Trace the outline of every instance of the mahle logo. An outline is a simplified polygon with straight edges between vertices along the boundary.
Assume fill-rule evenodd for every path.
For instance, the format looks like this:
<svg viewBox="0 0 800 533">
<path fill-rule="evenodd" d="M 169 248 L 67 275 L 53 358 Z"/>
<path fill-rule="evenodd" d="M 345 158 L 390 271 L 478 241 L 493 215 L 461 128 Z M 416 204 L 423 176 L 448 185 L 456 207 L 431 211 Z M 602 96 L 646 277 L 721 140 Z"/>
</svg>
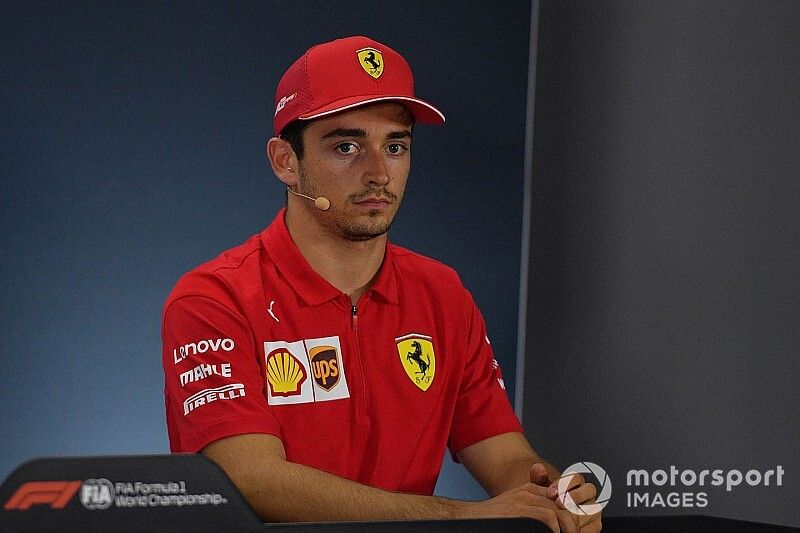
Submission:
<svg viewBox="0 0 800 533">
<path fill-rule="evenodd" d="M 558 494 L 564 504 L 565 508 L 574 514 L 579 515 L 593 515 L 599 513 L 608 503 L 611 497 L 612 487 L 610 479 L 604 469 L 596 464 L 589 462 L 580 462 L 572 465 L 565 470 L 558 483 Z M 598 479 L 600 490 L 596 498 L 597 503 L 591 504 L 583 504 L 579 505 L 575 503 L 568 491 L 570 481 L 572 477 L 570 474 L 579 474 L 585 474 L 591 473 Z"/>
<path fill-rule="evenodd" d="M 107 509 L 113 504 L 115 494 L 115 489 L 112 483 L 108 479 L 101 478 L 99 479 L 89 479 L 85 481 L 81 487 L 80 494 L 80 501 L 85 508 L 90 510 Z"/>
</svg>

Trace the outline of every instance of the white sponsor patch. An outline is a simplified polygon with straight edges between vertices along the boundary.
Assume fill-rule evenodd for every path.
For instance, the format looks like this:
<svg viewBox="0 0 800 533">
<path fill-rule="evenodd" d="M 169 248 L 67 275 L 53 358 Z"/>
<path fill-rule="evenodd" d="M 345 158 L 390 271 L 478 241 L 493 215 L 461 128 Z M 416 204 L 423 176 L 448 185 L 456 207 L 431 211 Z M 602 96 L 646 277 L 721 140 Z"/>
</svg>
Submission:
<svg viewBox="0 0 800 533">
<path fill-rule="evenodd" d="M 229 400 L 245 396 L 245 392 L 244 385 L 240 383 L 237 383 L 215 388 L 204 389 L 186 399 L 183 404 L 184 408 L 184 417 L 192 411 L 201 406 L 220 400 Z"/>
<path fill-rule="evenodd" d="M 270 405 L 298 404 L 349 398 L 349 388 L 346 379 L 339 336 L 332 336 L 291 342 L 283 341 L 268 341 L 264 343 L 264 357 L 268 387 L 267 400 Z"/>
</svg>

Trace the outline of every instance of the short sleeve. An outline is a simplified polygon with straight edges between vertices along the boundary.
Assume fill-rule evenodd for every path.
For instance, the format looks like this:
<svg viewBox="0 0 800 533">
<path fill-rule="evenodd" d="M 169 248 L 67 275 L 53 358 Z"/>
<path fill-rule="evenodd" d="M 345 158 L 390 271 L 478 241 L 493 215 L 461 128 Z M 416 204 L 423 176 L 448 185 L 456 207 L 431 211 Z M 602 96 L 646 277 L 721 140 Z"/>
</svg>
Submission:
<svg viewBox="0 0 800 533">
<path fill-rule="evenodd" d="M 257 360 L 254 338 L 251 329 L 240 315 L 212 298 L 205 296 L 184 296 L 168 302 L 164 311 L 162 330 L 163 354 L 162 360 L 165 378 L 165 399 L 170 446 L 173 452 L 197 452 L 209 444 L 224 437 L 249 433 L 266 433 L 281 437 L 280 425 L 270 411 L 263 394 L 264 383 Z"/>
<path fill-rule="evenodd" d="M 509 402 L 498 363 L 494 358 L 493 351 L 486 332 L 484 321 L 470 294 L 466 292 L 469 332 L 465 370 L 457 398 L 448 446 L 454 457 L 461 449 L 491 437 L 510 432 L 522 432 L 522 427 Z"/>
</svg>

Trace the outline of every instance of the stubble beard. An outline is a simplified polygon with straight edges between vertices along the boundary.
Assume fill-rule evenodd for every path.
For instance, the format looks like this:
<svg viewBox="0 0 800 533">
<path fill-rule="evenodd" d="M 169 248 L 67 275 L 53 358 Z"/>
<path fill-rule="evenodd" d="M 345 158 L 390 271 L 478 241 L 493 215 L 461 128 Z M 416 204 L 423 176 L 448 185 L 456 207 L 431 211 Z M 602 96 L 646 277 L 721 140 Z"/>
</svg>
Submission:
<svg viewBox="0 0 800 533">
<path fill-rule="evenodd" d="M 381 236 L 387 233 L 399 209 L 400 199 L 395 195 L 378 187 L 360 194 L 353 194 L 348 196 L 344 206 L 336 206 L 332 204 L 329 210 L 323 212 L 316 210 L 315 217 L 320 225 L 332 233 L 344 239 L 355 242 L 364 242 Z M 394 212 L 388 214 L 383 210 L 371 210 L 367 212 L 367 220 L 364 216 L 356 217 L 348 217 L 342 212 L 356 202 L 372 194 L 387 197 L 392 201 L 395 207 Z M 300 192 L 316 199 L 319 195 L 316 189 L 312 184 L 304 170 L 301 167 L 299 178 Z"/>
</svg>

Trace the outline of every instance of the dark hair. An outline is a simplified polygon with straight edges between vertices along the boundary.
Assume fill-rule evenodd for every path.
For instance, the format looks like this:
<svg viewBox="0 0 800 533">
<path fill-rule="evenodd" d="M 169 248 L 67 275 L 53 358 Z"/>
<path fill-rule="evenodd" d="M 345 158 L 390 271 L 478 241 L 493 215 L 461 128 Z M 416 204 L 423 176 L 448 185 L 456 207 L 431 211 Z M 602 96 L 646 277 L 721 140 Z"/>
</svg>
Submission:
<svg viewBox="0 0 800 533">
<path fill-rule="evenodd" d="M 308 120 L 294 120 L 285 126 L 279 136 L 290 144 L 298 159 L 300 161 L 303 157 L 304 148 L 302 136 L 303 132 L 312 121 Z"/>
</svg>

